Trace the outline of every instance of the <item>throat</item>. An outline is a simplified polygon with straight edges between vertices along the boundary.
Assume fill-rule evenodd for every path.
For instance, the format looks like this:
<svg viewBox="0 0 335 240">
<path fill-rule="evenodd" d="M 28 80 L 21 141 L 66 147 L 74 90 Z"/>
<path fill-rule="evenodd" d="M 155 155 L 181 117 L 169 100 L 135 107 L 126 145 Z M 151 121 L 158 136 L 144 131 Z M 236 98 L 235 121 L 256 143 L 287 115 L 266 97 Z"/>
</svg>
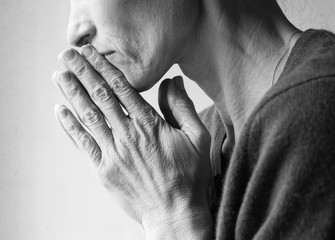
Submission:
<svg viewBox="0 0 335 240">
<path fill-rule="evenodd" d="M 179 63 L 182 70 L 188 77 L 195 81 L 214 102 L 220 113 L 221 118 L 224 123 L 228 137 L 233 145 L 239 139 L 245 123 L 257 105 L 279 77 L 286 63 L 287 59 L 294 44 L 300 35 L 300 31 L 293 26 L 286 18 L 279 7 L 271 5 L 260 9 L 267 1 L 260 0 L 259 8 L 248 8 L 238 0 L 226 0 L 231 2 L 231 8 L 226 8 L 215 0 L 216 4 L 211 4 L 212 1 L 203 1 L 204 6 L 198 32 L 189 45 L 188 55 Z"/>
</svg>

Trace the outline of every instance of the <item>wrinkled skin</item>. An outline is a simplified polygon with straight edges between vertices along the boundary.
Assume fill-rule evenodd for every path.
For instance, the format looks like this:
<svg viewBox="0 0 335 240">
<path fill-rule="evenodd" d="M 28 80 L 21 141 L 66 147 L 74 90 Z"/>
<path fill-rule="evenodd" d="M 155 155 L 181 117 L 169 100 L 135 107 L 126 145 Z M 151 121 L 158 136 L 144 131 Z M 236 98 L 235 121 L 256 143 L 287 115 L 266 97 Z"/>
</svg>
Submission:
<svg viewBox="0 0 335 240">
<path fill-rule="evenodd" d="M 62 53 L 60 57 L 69 70 L 55 73 L 53 77 L 55 83 L 72 105 L 81 123 L 76 119 L 73 113 L 62 105 L 56 109 L 60 124 L 77 146 L 91 158 L 93 167 L 98 178 L 105 187 L 119 202 L 122 208 L 132 217 L 139 222 L 149 231 L 157 232 L 156 228 L 178 224 L 186 219 L 210 218 L 208 204 L 207 193 L 211 178 L 209 158 L 210 135 L 198 117 L 191 101 L 186 93 L 180 78 L 173 79 L 168 86 L 167 93 L 167 104 L 164 108 L 169 110 L 165 114 L 173 114 L 180 129 L 173 127 L 158 115 L 155 111 L 128 82 L 121 72 L 108 62 L 105 58 L 88 46 L 84 46 L 93 50 L 93 54 L 86 55 L 86 59 L 75 50 L 68 50 Z M 121 103 L 130 115 L 125 115 L 121 108 Z M 84 130 L 83 125 L 87 127 L 89 131 Z"/>
<path fill-rule="evenodd" d="M 199 10 L 198 1 L 192 0 L 167 0 L 163 1 L 159 0 L 98 0 L 88 0 L 84 1 L 80 0 L 72 0 L 68 32 L 68 39 L 71 44 L 75 46 L 81 46 L 87 43 L 91 44 L 103 55 L 115 51 L 112 55 L 108 55 L 107 58 L 111 63 L 123 72 L 127 79 L 134 88 L 140 91 L 146 90 L 152 87 L 165 73 L 174 63 L 181 61 L 185 53 L 184 51 L 189 51 L 185 46 L 189 39 L 194 37 Z"/>
<path fill-rule="evenodd" d="M 131 216 L 139 222 L 148 221 L 143 219 L 149 214 L 163 216 L 172 210 L 178 211 L 184 207 L 181 203 L 188 207 L 202 208 L 207 205 L 206 193 L 210 179 L 209 158 L 209 135 L 197 116 L 193 107 L 184 90 L 178 90 L 177 87 L 172 87 L 170 96 L 176 95 L 169 101 L 175 106 L 172 112 L 182 110 L 187 117 L 176 115 L 177 122 L 180 124 L 181 130 L 173 128 L 158 115 L 154 110 L 128 83 L 122 74 L 115 68 L 102 56 L 96 52 L 86 60 L 78 53 L 71 50 L 62 54 L 74 53 L 74 60 L 68 61 L 62 56 L 61 58 L 71 72 L 59 72 L 54 75 L 54 79 L 70 102 L 84 125 L 90 130 L 91 134 L 87 132 L 76 119 L 73 114 L 64 107 L 58 109 L 59 119 L 65 130 L 82 150 L 88 154 L 92 160 L 94 169 L 98 177 L 105 187 L 122 203 L 125 210 Z M 129 116 L 124 114 L 119 104 L 118 99 L 128 112 Z M 110 125 L 108 127 L 105 117 Z M 93 66 L 100 76 L 94 71 Z"/>
<path fill-rule="evenodd" d="M 126 212 L 143 226 L 148 236 L 162 239 L 160 228 L 165 228 L 165 233 L 175 228 L 189 229 L 196 236 L 203 236 L 193 229 L 195 225 L 203 232 L 201 225 L 211 229 L 211 218 L 209 210 L 207 193 L 211 178 L 211 174 L 209 158 L 210 136 L 207 130 L 201 122 L 183 86 L 181 77 L 170 80 L 162 88 L 165 98 L 160 104 L 166 121 L 144 100 L 138 92 L 151 88 L 174 63 L 183 58 L 183 53 L 180 48 L 194 32 L 198 5 L 194 0 L 171 0 L 167 1 L 155 0 L 114 0 L 86 1 L 72 0 L 68 36 L 70 43 L 81 48 L 80 52 L 72 49 L 63 51 L 58 58 L 68 70 L 55 72 L 53 81 L 73 107 L 73 112 L 64 106 L 58 106 L 55 111 L 60 124 L 73 142 L 90 157 L 94 171 L 101 182 Z M 168 119 L 173 119 L 177 126 L 171 124 Z M 174 238 L 170 235 L 165 234 L 165 238 Z M 122 104 L 128 115 L 121 109 Z"/>
</svg>

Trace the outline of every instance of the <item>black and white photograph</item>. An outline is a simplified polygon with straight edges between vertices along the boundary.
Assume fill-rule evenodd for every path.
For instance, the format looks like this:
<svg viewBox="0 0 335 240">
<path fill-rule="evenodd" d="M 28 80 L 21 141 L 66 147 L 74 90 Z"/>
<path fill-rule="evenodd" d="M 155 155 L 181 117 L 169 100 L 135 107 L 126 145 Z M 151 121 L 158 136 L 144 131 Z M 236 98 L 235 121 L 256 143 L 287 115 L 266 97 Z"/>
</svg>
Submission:
<svg viewBox="0 0 335 240">
<path fill-rule="evenodd" d="M 0 197 L 0 240 L 335 240 L 335 0 L 0 0 Z"/>
</svg>

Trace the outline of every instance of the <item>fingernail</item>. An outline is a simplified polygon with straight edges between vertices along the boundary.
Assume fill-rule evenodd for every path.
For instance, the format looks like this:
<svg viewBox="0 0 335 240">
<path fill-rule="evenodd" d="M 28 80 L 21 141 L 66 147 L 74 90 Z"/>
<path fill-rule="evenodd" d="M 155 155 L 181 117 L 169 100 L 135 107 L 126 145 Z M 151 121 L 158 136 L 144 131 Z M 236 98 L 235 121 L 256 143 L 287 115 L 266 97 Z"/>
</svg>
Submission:
<svg viewBox="0 0 335 240">
<path fill-rule="evenodd" d="M 177 89 L 181 91 L 185 91 L 183 80 L 184 79 L 180 76 L 179 76 L 174 79 L 175 85 L 177 88 Z"/>
<path fill-rule="evenodd" d="M 74 53 L 73 49 L 69 49 L 71 50 L 66 51 L 63 56 L 65 60 L 69 61 L 73 60 L 75 56 L 75 51 Z"/>
<path fill-rule="evenodd" d="M 67 118 L 68 114 L 67 110 L 63 107 L 62 107 L 58 110 L 58 114 L 60 119 L 64 119 Z"/>
<path fill-rule="evenodd" d="M 87 58 L 91 57 L 93 53 L 93 51 L 92 47 L 88 44 L 86 45 L 81 48 L 81 52 L 84 57 Z"/>
<path fill-rule="evenodd" d="M 71 77 L 69 73 L 65 71 L 62 71 L 64 72 L 60 72 L 58 75 L 58 78 L 60 83 L 66 83 L 70 81 L 71 79 Z"/>
</svg>

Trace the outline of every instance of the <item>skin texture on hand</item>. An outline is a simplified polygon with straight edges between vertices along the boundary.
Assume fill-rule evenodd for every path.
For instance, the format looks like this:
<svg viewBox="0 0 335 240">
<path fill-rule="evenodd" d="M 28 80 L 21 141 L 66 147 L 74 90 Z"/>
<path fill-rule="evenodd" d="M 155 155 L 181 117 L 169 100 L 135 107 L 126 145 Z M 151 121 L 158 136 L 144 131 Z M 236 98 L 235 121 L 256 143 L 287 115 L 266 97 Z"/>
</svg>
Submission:
<svg viewBox="0 0 335 240">
<path fill-rule="evenodd" d="M 162 239 L 162 232 L 168 239 L 178 239 L 182 236 L 193 236 L 188 239 L 206 239 L 211 233 L 212 224 L 208 204 L 207 193 L 211 178 L 209 157 L 210 135 L 200 120 L 191 101 L 186 94 L 181 78 L 176 78 L 165 83 L 164 91 L 167 101 L 161 101 L 160 105 L 167 121 L 171 118 L 171 113 L 178 126 L 173 127 L 167 122 L 134 90 L 120 71 L 111 64 L 91 46 L 86 45 L 81 49 L 82 55 L 73 49 L 64 51 L 60 55 L 60 59 L 68 70 L 54 73 L 53 80 L 56 85 L 66 97 L 73 108 L 73 112 L 64 106 L 58 106 L 55 111 L 60 124 L 72 141 L 84 152 L 89 156 L 95 173 L 100 181 L 130 216 L 143 225 L 149 239 Z M 124 113 L 122 107 L 127 111 L 128 115 Z"/>
</svg>

